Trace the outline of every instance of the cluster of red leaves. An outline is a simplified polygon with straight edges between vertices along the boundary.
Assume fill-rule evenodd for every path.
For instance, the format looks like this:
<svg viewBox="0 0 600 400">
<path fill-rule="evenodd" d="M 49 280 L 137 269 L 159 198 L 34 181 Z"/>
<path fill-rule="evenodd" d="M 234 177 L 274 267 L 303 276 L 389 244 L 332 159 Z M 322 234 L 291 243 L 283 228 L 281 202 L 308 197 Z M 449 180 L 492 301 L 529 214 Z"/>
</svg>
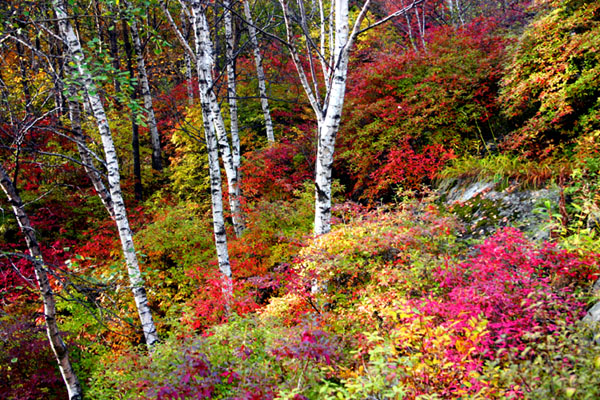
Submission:
<svg viewBox="0 0 600 400">
<path fill-rule="evenodd" d="M 347 112 L 339 136 L 338 157 L 335 167 L 338 175 L 350 181 L 352 196 L 370 199 L 373 174 L 384 176 L 384 172 L 378 173 L 390 160 L 389 152 L 394 149 L 398 150 L 392 158 L 398 159 L 403 149 L 396 146 L 406 138 L 412 138 L 412 151 L 418 154 L 428 145 L 443 146 L 444 152 L 449 153 L 451 149 L 461 149 L 458 153 L 482 146 L 481 140 L 491 139 L 494 122 L 493 116 L 497 114 L 498 108 L 496 96 L 498 84 L 502 73 L 501 63 L 506 41 L 492 33 L 492 25 L 476 21 L 463 28 L 456 30 L 446 27 L 431 30 L 427 51 L 418 52 L 412 51 L 382 52 L 374 55 L 373 59 L 356 67 L 348 79 Z M 404 163 L 409 171 L 413 168 L 408 158 Z M 413 158 L 417 163 L 421 158 Z"/>
<path fill-rule="evenodd" d="M 402 137 L 398 144 L 389 151 L 381 168 L 373 172 L 370 176 L 373 181 L 372 185 L 365 190 L 365 196 L 371 199 L 379 198 L 383 194 L 388 194 L 393 187 L 398 185 L 406 189 L 418 190 L 423 184 L 433 181 L 446 162 L 455 158 L 454 151 L 445 149 L 443 145 L 437 144 L 425 145 L 418 154 L 413 148 L 410 137 Z"/>
<path fill-rule="evenodd" d="M 303 141 L 292 142 L 283 140 L 264 149 L 244 154 L 245 159 L 240 172 L 242 177 L 241 186 L 242 191 L 247 201 L 255 201 L 259 199 L 270 201 L 290 199 L 295 191 L 301 188 L 302 184 L 313 177 L 314 153 L 310 144 Z"/>
<path fill-rule="evenodd" d="M 306 329 L 302 332 L 300 340 L 296 338 L 289 338 L 285 340 L 281 340 L 278 346 L 270 352 L 278 358 L 288 358 L 305 361 L 310 360 L 323 363 L 327 365 L 331 364 L 333 359 L 337 357 L 333 343 L 333 338 L 330 334 L 319 329 Z"/>
<path fill-rule="evenodd" d="M 524 349 L 527 342 L 526 334 L 550 334 L 557 329 L 557 321 L 562 320 L 569 324 L 580 318 L 585 307 L 573 294 L 572 287 L 561 284 L 557 286 L 563 276 L 573 279 L 596 279 L 599 272 L 597 267 L 600 255 L 593 254 L 583 258 L 578 255 L 561 250 L 549 243 L 539 247 L 525 238 L 521 232 L 513 228 L 506 228 L 489 238 L 477 248 L 478 254 L 464 262 L 439 270 L 437 274 L 440 285 L 446 292 L 441 298 L 426 300 L 421 308 L 429 314 L 439 316 L 442 321 L 460 321 L 456 327 L 466 326 L 470 318 L 482 316 L 488 321 L 489 338 L 479 353 L 491 358 L 498 348 Z"/>
<path fill-rule="evenodd" d="M 197 269 L 188 272 L 188 275 L 202 283 L 201 289 L 198 290 L 197 294 L 189 303 L 193 310 L 183 315 L 183 321 L 194 329 L 198 330 L 202 330 L 225 321 L 226 319 L 226 300 L 223 294 L 223 281 L 221 273 L 218 271 L 216 263 L 211 263 L 211 271 Z M 233 290 L 234 294 L 231 304 L 232 309 L 236 314 L 243 315 L 255 311 L 260 308 L 258 292 L 259 289 L 255 283 L 244 279 L 233 279 Z"/>
</svg>

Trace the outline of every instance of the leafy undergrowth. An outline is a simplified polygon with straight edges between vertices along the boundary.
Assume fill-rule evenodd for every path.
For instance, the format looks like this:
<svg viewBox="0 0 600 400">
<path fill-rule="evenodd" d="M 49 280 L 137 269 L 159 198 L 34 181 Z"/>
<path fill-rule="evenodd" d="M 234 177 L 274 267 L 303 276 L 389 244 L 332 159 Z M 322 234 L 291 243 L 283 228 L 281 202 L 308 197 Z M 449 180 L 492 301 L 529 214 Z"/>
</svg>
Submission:
<svg viewBox="0 0 600 400">
<path fill-rule="evenodd" d="M 506 228 L 473 248 L 456 240 L 460 225 L 426 201 L 419 204 L 403 204 L 398 208 L 366 213 L 350 206 L 338 209 L 339 223 L 331 233 L 310 241 L 289 266 L 280 266 L 280 294 L 254 313 L 230 317 L 228 322 L 212 327 L 197 336 L 184 323 L 150 356 L 132 351 L 116 356 L 106 356 L 103 364 L 111 366 L 93 375 L 89 394 L 91 398 L 203 399 L 368 399 L 533 398 L 592 398 L 600 372 L 600 359 L 590 331 L 579 322 L 585 311 L 587 286 L 598 277 L 598 253 L 575 254 L 548 243 L 531 243 L 516 229 Z"/>
</svg>

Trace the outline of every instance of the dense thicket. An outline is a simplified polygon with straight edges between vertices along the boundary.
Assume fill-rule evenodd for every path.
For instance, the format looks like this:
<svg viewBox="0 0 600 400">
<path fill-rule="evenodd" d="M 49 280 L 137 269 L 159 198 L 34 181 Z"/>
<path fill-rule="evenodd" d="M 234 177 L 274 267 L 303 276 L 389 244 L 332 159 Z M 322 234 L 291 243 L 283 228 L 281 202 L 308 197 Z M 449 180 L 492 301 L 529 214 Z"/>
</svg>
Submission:
<svg viewBox="0 0 600 400">
<path fill-rule="evenodd" d="M 587 0 L 493 1 L 373 1 L 360 17 L 362 3 L 341 7 L 345 2 L 249 2 L 76 0 L 67 2 L 4 2 L 0 7 L 0 167 L 8 190 L 0 205 L 0 397 L 11 399 L 66 398 L 67 391 L 44 331 L 49 316 L 39 296 L 56 302 L 57 344 L 64 341 L 85 398 L 177 399 L 184 398 L 262 399 L 597 398 L 600 367 L 595 328 L 580 321 L 598 298 L 592 287 L 599 276 L 600 182 L 599 71 L 600 4 Z M 491 237 L 476 237 L 459 210 L 474 210 L 473 202 L 450 207 L 436 197 L 435 186 L 443 179 L 461 182 L 497 180 L 510 189 L 547 187 L 557 201 L 536 204 L 547 220 L 548 240 L 535 241 L 514 227 L 494 228 Z M 142 329 L 132 291 L 146 294 L 159 342 Z M 321 154 L 334 148 L 330 194 L 313 181 L 328 162 Z M 315 227 L 315 207 L 330 216 L 331 232 Z M 341 96 L 333 115 L 326 114 L 333 96 Z M 39 288 L 35 274 L 48 276 L 48 286 Z M 342 77 L 343 56 L 348 49 L 348 74 Z M 356 20 L 356 42 L 345 48 Z M 28 248 L 32 237 L 39 243 L 37 253 Z"/>
</svg>

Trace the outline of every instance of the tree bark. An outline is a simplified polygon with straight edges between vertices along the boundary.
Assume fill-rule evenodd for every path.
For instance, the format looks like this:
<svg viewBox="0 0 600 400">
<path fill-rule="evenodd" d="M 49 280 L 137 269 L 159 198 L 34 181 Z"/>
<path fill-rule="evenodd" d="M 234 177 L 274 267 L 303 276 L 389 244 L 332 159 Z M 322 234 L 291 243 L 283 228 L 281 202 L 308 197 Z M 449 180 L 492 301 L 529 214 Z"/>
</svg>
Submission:
<svg viewBox="0 0 600 400">
<path fill-rule="evenodd" d="M 141 173 L 140 147 L 139 138 L 139 126 L 136 120 L 136 116 L 132 115 L 131 119 L 132 131 L 132 139 L 131 143 L 132 149 L 133 166 L 134 182 L 134 198 L 138 201 L 143 201 L 143 189 Z M 137 87 L 134 92 L 135 99 L 137 91 Z"/>
<path fill-rule="evenodd" d="M 46 326 L 46 332 L 53 352 L 58 363 L 60 372 L 67 388 L 68 394 L 70 400 L 78 400 L 82 399 L 82 393 L 79 381 L 73 369 L 69 359 L 68 348 L 60 336 L 59 330 L 56 320 L 56 305 L 53 292 L 45 269 L 41 251 L 33 228 L 27 215 L 24 210 L 23 203 L 15 188 L 7 172 L 1 164 L 0 167 L 0 185 L 5 193 L 12 208 L 20 229 L 25 238 L 30 255 L 33 260 L 35 275 L 41 295 L 44 307 L 44 318 Z"/>
<path fill-rule="evenodd" d="M 131 32 L 136 56 L 137 66 L 140 83 L 141 92 L 147 114 L 148 123 L 148 127 L 151 134 L 152 154 L 152 168 L 160 172 L 162 169 L 161 148 L 160 137 L 157 126 L 149 83 L 142 46 L 135 16 L 130 19 Z M 131 8 L 131 4 L 125 1 L 126 7 Z"/>
<path fill-rule="evenodd" d="M 203 121 L 208 157 L 209 174 L 211 195 L 211 203 L 213 222 L 213 229 L 219 269 L 222 275 L 222 288 L 225 299 L 227 312 L 229 312 L 231 301 L 233 295 L 231 267 L 228 252 L 227 239 L 223 207 L 223 200 L 221 174 L 217 141 L 214 130 L 206 111 L 203 108 Z"/>
<path fill-rule="evenodd" d="M 115 219 L 127 265 L 129 278 L 147 346 L 151 349 L 158 339 L 147 297 L 134 246 L 132 234 L 129 224 L 127 214 L 120 187 L 120 175 L 117 155 L 107 118 L 98 90 L 84 61 L 84 55 L 79 40 L 70 23 L 66 11 L 64 0 L 53 0 L 53 6 L 59 22 L 60 30 L 69 50 L 72 63 L 79 73 L 79 80 L 86 93 L 99 130 L 105 154 L 108 177 L 109 190 L 112 198 L 115 215 Z"/>
<path fill-rule="evenodd" d="M 271 143 L 275 142 L 273 126 L 267 95 L 266 85 L 266 81 L 263 66 L 262 57 L 260 50 L 255 27 L 253 23 L 251 12 L 248 0 L 244 0 L 243 3 L 245 17 L 248 24 L 248 31 L 251 45 L 252 45 L 257 75 L 260 100 L 266 127 L 267 140 Z"/>
<path fill-rule="evenodd" d="M 191 57 L 187 51 L 184 51 L 185 76 L 188 99 L 188 105 L 193 107 L 194 101 L 193 77 L 192 62 Z M 184 12 L 182 12 L 181 15 L 182 29 L 185 34 L 184 35 L 185 39 L 189 38 L 189 26 L 187 22 L 187 18 Z"/>
<path fill-rule="evenodd" d="M 240 161 L 240 148 L 237 98 L 236 77 L 234 51 L 235 44 L 233 28 L 233 18 L 230 8 L 232 4 L 230 0 L 224 0 L 225 43 L 226 51 L 227 90 L 228 96 L 228 101 L 230 113 L 230 129 L 232 149 L 232 153 L 234 164 L 234 168 L 239 171 Z"/>
<path fill-rule="evenodd" d="M 192 72 L 192 64 L 190 56 L 186 53 L 184 53 L 185 73 L 186 80 L 186 84 L 188 99 L 188 105 L 193 107 L 194 101 L 193 77 Z"/>
<path fill-rule="evenodd" d="M 238 169 L 239 161 L 231 150 L 219 104 L 213 89 L 212 69 L 214 64 L 212 53 L 212 45 L 206 17 L 200 1 L 192 0 L 192 25 L 194 29 L 196 48 L 196 64 L 201 102 L 201 106 L 206 112 L 216 133 L 219 151 L 224 165 L 228 183 L 228 192 L 233 224 L 236 236 L 240 237 L 245 228 L 241 206 L 241 194 L 238 181 L 239 173 Z"/>
<path fill-rule="evenodd" d="M 344 100 L 350 48 L 360 31 L 360 26 L 367 12 L 371 0 L 366 0 L 355 21 L 352 32 L 350 34 L 348 0 L 332 0 L 331 5 L 335 20 L 333 25 L 331 15 L 329 19 L 329 39 L 331 54 L 329 61 L 325 62 L 325 54 L 319 54 L 325 80 L 325 96 L 323 100 L 319 94 L 318 81 L 311 67 L 311 76 L 314 87 L 310 85 L 308 77 L 302 65 L 299 52 L 294 40 L 295 34 L 290 22 L 295 21 L 301 26 L 305 36 L 308 56 L 310 66 L 315 64 L 311 61 L 313 54 L 310 48 L 312 39 L 307 28 L 306 17 L 300 6 L 300 16 L 292 16 L 285 0 L 279 0 L 283 10 L 284 23 L 286 28 L 288 47 L 302 85 L 315 114 L 318 127 L 318 141 L 315 182 L 315 204 L 314 235 L 318 236 L 329 232 L 331 228 L 331 200 L 332 170 L 336 136 L 339 129 Z M 325 20 L 321 17 L 320 46 L 323 52 L 325 39 Z"/>
<path fill-rule="evenodd" d="M 331 189 L 332 171 L 336 134 L 339 129 L 344 101 L 349 53 L 348 48 L 351 43 L 349 39 L 348 8 L 348 0 L 337 0 L 335 4 L 335 56 L 336 64 L 333 69 L 333 80 L 327 94 L 328 99 L 324 112 L 325 116 L 318 125 L 319 133 L 316 165 L 315 188 L 315 209 L 314 232 L 316 236 L 327 233 L 331 230 Z"/>
<path fill-rule="evenodd" d="M 165 3 L 161 0 L 160 4 L 186 53 L 196 58 L 196 66 L 199 82 L 200 96 L 204 130 L 207 149 L 211 196 L 211 203 L 213 222 L 213 230 L 218 263 L 223 282 L 222 288 L 225 299 L 227 312 L 229 312 L 233 293 L 231 275 L 231 270 L 228 252 L 224 213 L 220 165 L 219 160 L 219 144 L 215 131 L 215 125 L 210 104 L 212 92 L 212 78 L 209 73 L 212 65 L 211 46 L 210 41 L 201 42 L 200 37 L 201 22 L 197 20 L 197 16 L 203 16 L 202 10 L 193 12 L 190 16 L 191 27 L 194 29 L 196 53 L 192 50 L 186 41 L 182 33 L 175 24 Z M 199 7 L 199 3 L 193 6 Z M 210 61 L 206 62 L 205 57 Z M 208 34 L 207 30 L 203 34 Z M 207 63 L 209 67 L 207 72 Z"/>
<path fill-rule="evenodd" d="M 24 102 L 25 110 L 28 114 L 32 114 L 31 108 L 32 106 L 32 99 L 30 91 L 30 85 L 28 76 L 29 76 L 25 66 L 24 60 L 25 56 L 24 51 L 20 43 L 18 41 L 16 44 L 17 55 L 19 64 L 19 70 L 21 77 L 21 81 L 22 89 L 24 97 Z"/>
</svg>

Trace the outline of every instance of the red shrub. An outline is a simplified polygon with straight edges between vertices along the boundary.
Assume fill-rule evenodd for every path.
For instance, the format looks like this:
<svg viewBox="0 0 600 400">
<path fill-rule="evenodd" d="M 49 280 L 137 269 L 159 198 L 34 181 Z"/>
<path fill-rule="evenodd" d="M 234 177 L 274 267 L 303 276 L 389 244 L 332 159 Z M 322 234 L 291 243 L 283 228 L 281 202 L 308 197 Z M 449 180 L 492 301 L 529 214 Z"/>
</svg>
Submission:
<svg viewBox="0 0 600 400">
<path fill-rule="evenodd" d="M 552 279 L 563 274 L 578 276 L 583 275 L 590 276 L 590 260 L 582 260 L 578 255 L 557 250 L 553 245 L 538 246 L 524 238 L 521 232 L 513 228 L 506 228 L 488 239 L 481 245 L 477 247 L 479 253 L 462 263 L 439 271 L 438 276 L 441 287 L 448 292 L 439 299 L 426 301 L 423 307 L 427 312 L 440 316 L 442 320 L 461 321 L 466 326 L 469 319 L 480 315 L 489 321 L 487 328 L 490 334 L 485 355 L 491 356 L 494 349 L 515 347 L 521 350 L 525 347 L 527 333 L 538 333 L 549 334 L 555 330 L 559 319 L 571 324 L 582 316 L 584 305 L 576 299 L 571 289 L 567 287 L 556 288 L 551 285 Z"/>
</svg>

